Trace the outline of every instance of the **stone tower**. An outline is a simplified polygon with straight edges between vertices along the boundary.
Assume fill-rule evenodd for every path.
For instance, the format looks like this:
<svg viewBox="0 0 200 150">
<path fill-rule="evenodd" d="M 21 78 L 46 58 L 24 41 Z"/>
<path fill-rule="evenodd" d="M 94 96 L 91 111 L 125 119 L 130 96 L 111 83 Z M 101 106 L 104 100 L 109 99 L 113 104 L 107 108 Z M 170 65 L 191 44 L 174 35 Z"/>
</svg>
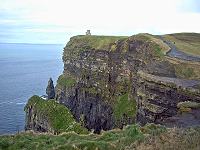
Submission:
<svg viewBox="0 0 200 150">
<path fill-rule="evenodd" d="M 90 30 L 87 30 L 86 33 L 86 35 L 91 35 L 91 34 Z"/>
</svg>

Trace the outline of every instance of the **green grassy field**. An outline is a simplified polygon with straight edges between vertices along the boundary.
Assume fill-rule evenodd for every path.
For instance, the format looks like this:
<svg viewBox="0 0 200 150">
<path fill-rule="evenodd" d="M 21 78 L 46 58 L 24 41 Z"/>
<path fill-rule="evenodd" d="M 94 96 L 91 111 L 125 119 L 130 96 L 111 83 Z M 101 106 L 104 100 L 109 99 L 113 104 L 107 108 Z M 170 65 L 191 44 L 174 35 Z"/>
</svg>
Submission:
<svg viewBox="0 0 200 150">
<path fill-rule="evenodd" d="M 175 44 L 176 47 L 180 50 L 186 53 L 196 56 L 196 55 L 200 56 L 200 34 L 196 33 L 175 33 L 177 34 L 172 34 L 164 35 L 164 37 L 165 39 L 170 41 Z"/>
</svg>

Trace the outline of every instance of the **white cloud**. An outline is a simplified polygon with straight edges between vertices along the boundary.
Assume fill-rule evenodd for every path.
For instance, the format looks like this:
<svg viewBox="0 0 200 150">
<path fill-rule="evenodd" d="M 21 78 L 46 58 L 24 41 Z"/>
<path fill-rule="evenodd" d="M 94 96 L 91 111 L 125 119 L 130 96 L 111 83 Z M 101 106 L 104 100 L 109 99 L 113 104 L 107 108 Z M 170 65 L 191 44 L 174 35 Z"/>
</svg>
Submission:
<svg viewBox="0 0 200 150">
<path fill-rule="evenodd" d="M 86 29 L 91 29 L 93 34 L 118 34 L 123 35 L 129 34 L 129 35 L 140 32 L 147 32 L 156 34 L 161 33 L 184 32 L 200 32 L 200 23 L 198 20 L 200 13 L 193 11 L 195 0 L 124 0 L 55 0 L 7 0 L 0 3 L 0 12 L 8 12 L 16 17 L 15 19 L 0 19 L 0 24 L 4 23 L 24 24 L 29 24 L 30 29 L 25 29 L 24 32 L 28 34 L 29 32 L 33 33 L 42 34 L 51 33 L 53 39 L 53 35 L 57 34 L 68 35 L 84 33 Z M 31 24 L 38 24 L 38 26 L 31 28 Z M 63 39 L 58 39 L 62 42 L 63 42 Z"/>
</svg>

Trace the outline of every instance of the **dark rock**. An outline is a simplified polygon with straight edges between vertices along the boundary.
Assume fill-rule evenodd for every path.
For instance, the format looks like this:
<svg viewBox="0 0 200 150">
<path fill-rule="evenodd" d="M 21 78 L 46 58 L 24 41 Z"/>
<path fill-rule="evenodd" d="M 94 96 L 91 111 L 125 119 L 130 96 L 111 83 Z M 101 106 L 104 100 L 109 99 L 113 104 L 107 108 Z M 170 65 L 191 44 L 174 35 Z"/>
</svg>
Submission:
<svg viewBox="0 0 200 150">
<path fill-rule="evenodd" d="M 47 88 L 46 89 L 46 93 L 48 97 L 48 99 L 54 99 L 55 97 L 55 93 L 54 86 L 52 78 L 50 78 L 48 82 Z"/>
<path fill-rule="evenodd" d="M 125 40 L 119 40 L 114 43 L 115 51 L 112 51 L 108 49 L 103 50 L 97 49 L 89 49 L 83 50 L 83 45 L 88 44 L 88 41 L 84 42 L 75 37 L 67 45 L 64 50 L 64 54 L 63 58 L 64 64 L 64 76 L 69 76 L 77 79 L 77 84 L 71 87 L 56 86 L 56 99 L 59 103 L 63 104 L 69 108 L 78 122 L 82 117 L 85 126 L 89 129 L 93 129 L 98 133 L 102 130 L 108 130 L 117 127 L 121 129 L 124 125 L 134 123 L 136 121 L 142 124 L 149 122 L 158 123 L 162 123 L 164 119 L 176 115 L 178 111 L 176 106 L 179 102 L 188 100 L 195 101 L 200 101 L 200 97 L 199 94 L 192 90 L 188 93 L 187 88 L 199 84 L 199 81 L 176 79 L 176 71 L 173 64 L 163 57 L 159 57 L 155 50 L 156 44 L 148 41 L 142 37 L 132 36 Z M 118 113 L 116 107 L 120 96 L 125 94 L 128 94 L 129 101 L 135 101 L 137 104 L 137 114 L 129 114 L 129 109 L 136 106 L 126 106 L 123 112 L 122 107 Z M 125 102 L 120 104 L 123 106 Z M 91 47 L 89 44 L 87 47 Z M 117 113 L 120 116 L 116 116 Z"/>
</svg>

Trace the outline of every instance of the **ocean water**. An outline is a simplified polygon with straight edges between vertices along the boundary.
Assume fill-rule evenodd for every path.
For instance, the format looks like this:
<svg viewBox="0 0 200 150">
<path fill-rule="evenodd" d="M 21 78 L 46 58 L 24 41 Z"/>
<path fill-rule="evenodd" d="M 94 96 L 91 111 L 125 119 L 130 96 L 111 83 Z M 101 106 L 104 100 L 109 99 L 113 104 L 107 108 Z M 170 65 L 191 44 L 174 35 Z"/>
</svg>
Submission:
<svg viewBox="0 0 200 150">
<path fill-rule="evenodd" d="M 48 80 L 51 76 L 54 81 L 54 86 L 58 77 L 62 72 L 63 68 L 62 58 L 62 54 L 64 45 L 59 45 L 49 44 L 51 45 L 43 44 L 5 44 L 1 43 L 0 46 L 0 134 L 6 134 L 15 133 L 24 130 L 25 115 L 24 111 L 24 107 L 29 97 L 33 95 L 41 95 L 45 94 L 45 92 Z"/>
</svg>

